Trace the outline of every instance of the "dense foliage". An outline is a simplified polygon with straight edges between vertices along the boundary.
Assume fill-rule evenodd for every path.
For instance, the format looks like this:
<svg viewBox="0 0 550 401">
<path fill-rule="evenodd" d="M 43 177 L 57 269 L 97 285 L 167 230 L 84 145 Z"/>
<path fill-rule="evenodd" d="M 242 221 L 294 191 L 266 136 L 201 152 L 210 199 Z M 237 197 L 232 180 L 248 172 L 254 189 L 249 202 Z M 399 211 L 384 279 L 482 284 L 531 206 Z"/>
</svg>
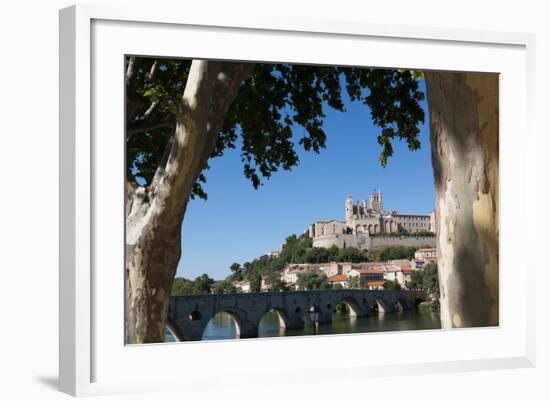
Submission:
<svg viewBox="0 0 550 401">
<path fill-rule="evenodd" d="M 297 290 L 310 290 L 327 289 L 332 288 L 330 284 L 327 280 L 327 276 L 323 273 L 318 273 L 314 271 L 309 271 L 298 274 L 296 284 Z"/>
<path fill-rule="evenodd" d="M 211 293 L 215 281 L 206 274 L 203 274 L 194 280 L 190 280 L 183 278 L 179 277 L 175 278 L 172 288 L 172 292 L 171 295 L 193 295 L 206 294 Z"/>
<path fill-rule="evenodd" d="M 362 284 L 359 276 L 353 276 L 348 278 L 348 287 L 351 289 L 360 289 L 362 286 Z"/>
<path fill-rule="evenodd" d="M 384 283 L 383 288 L 387 290 L 392 290 L 401 289 L 401 287 L 400 283 L 396 280 L 386 280 Z"/>
<path fill-rule="evenodd" d="M 426 118 L 419 104 L 424 98 L 415 73 L 405 70 L 327 66 L 255 63 L 251 77 L 241 82 L 238 94 L 225 116 L 212 157 L 221 157 L 226 149 L 239 146 L 244 174 L 256 189 L 261 183 L 261 178 L 267 179 L 279 169 L 288 170 L 300 164 L 296 147 L 319 153 L 326 146 L 326 133 L 323 126 L 326 108 L 345 112 L 344 95 L 352 101 L 364 104 L 374 123 L 381 128 L 376 139 L 381 147 L 379 162 L 384 166 L 393 154 L 393 140 L 405 140 L 412 151 L 420 148 L 418 125 Z M 163 160 L 163 156 L 173 134 L 179 101 L 184 91 L 192 60 L 180 59 L 160 59 L 145 57 L 128 57 L 126 61 L 127 174 L 129 179 L 141 185 L 148 185 Z M 190 196 L 207 199 L 203 188 L 206 178 L 203 171 L 198 178 Z M 299 138 L 294 137 L 299 132 Z"/>
<path fill-rule="evenodd" d="M 390 247 L 386 247 L 373 249 L 369 252 L 368 256 L 371 261 L 386 261 L 400 259 L 405 259 L 410 260 L 414 258 L 414 254 L 418 248 L 413 246 L 394 246 Z"/>
<path fill-rule="evenodd" d="M 234 293 L 238 292 L 238 289 L 234 286 L 232 282 L 228 280 L 224 280 L 224 281 L 216 285 L 214 285 L 213 289 L 213 293 L 218 294 L 225 294 Z"/>
<path fill-rule="evenodd" d="M 439 312 L 440 306 L 440 295 L 438 275 L 437 264 L 435 263 L 430 263 L 420 269 L 414 270 L 411 275 L 411 280 L 407 283 L 407 287 L 411 289 L 421 289 L 425 291 L 432 303 L 432 311 Z"/>
</svg>

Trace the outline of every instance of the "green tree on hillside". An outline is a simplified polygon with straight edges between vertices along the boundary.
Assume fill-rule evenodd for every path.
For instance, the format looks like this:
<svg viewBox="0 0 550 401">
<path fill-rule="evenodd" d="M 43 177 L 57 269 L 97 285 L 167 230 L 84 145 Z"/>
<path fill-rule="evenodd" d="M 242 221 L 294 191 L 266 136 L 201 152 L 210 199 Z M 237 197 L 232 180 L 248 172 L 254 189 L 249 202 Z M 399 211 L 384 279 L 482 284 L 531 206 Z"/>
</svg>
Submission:
<svg viewBox="0 0 550 401">
<path fill-rule="evenodd" d="M 173 285 L 171 289 L 171 295 L 191 295 L 206 294 L 211 293 L 214 282 L 207 274 L 203 274 L 194 280 L 189 280 L 184 278 L 178 277 L 174 279 Z"/>
<path fill-rule="evenodd" d="M 414 270 L 411 274 L 411 279 L 407 284 L 407 288 L 414 289 L 421 289 L 425 291 L 432 303 L 432 310 L 439 313 L 440 307 L 440 291 L 438 275 L 438 268 L 436 263 L 431 263 L 424 266 L 423 268 Z"/>
<path fill-rule="evenodd" d="M 252 293 L 256 293 L 261 292 L 261 274 L 258 272 L 253 272 L 247 276 L 248 279 L 250 283 L 250 292 Z"/>
<path fill-rule="evenodd" d="M 368 261 L 367 253 L 366 251 L 362 251 L 356 248 L 348 247 L 339 250 L 337 257 L 337 261 L 342 262 L 351 262 L 355 263 L 360 262 L 364 262 Z"/>
<path fill-rule="evenodd" d="M 193 294 L 193 281 L 184 278 L 178 277 L 174 279 L 174 282 L 171 291 L 171 295 L 189 295 Z"/>
<path fill-rule="evenodd" d="M 297 277 L 296 286 L 298 290 L 309 290 L 328 289 L 331 287 L 327 280 L 327 276 L 323 273 L 318 273 L 312 270 L 302 273 L 298 273 Z"/>
<path fill-rule="evenodd" d="M 369 252 L 369 256 L 370 260 L 377 261 L 385 261 L 399 259 L 405 259 L 410 260 L 414 258 L 414 254 L 418 248 L 413 246 L 389 246 L 391 247 L 386 247 L 374 249 Z"/>
<path fill-rule="evenodd" d="M 213 292 L 216 294 L 223 294 L 238 293 L 237 288 L 233 285 L 231 281 L 225 280 L 224 281 L 217 285 L 213 288 Z"/>
<path fill-rule="evenodd" d="M 238 263 L 234 263 L 230 266 L 230 270 L 232 273 L 230 277 L 231 279 L 231 281 L 241 281 L 243 278 L 243 273 L 242 275 L 243 269 L 242 270 L 241 265 Z"/>
<path fill-rule="evenodd" d="M 327 248 L 312 247 L 307 250 L 304 257 L 305 257 L 305 262 L 308 263 L 322 263 L 330 261 L 329 256 L 329 252 Z"/>
<path fill-rule="evenodd" d="M 273 270 L 268 273 L 265 280 L 266 284 L 270 286 L 270 291 L 276 292 L 283 291 L 288 291 L 288 287 L 286 283 L 285 282 L 281 280 L 280 275 L 277 271 Z"/>
<path fill-rule="evenodd" d="M 400 283 L 395 280 L 386 280 L 384 283 L 383 288 L 387 290 L 392 290 L 401 289 L 401 287 Z"/>
<path fill-rule="evenodd" d="M 207 294 L 212 292 L 212 287 L 215 281 L 206 274 L 202 274 L 202 275 L 196 278 L 193 284 L 193 294 Z"/>
<path fill-rule="evenodd" d="M 350 289 L 360 289 L 361 287 L 361 282 L 359 276 L 353 276 L 348 278 L 348 285 Z"/>
</svg>

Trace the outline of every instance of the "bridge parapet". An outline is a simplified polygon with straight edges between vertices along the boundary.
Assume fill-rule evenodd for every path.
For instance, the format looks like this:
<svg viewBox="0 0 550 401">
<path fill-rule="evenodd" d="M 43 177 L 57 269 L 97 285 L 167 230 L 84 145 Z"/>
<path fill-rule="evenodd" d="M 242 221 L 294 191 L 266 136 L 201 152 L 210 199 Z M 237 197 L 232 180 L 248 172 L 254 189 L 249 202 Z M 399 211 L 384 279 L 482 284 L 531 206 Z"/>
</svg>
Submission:
<svg viewBox="0 0 550 401">
<path fill-rule="evenodd" d="M 341 290 L 323 290 L 253 293 L 192 295 L 178 296 L 171 297 L 168 314 L 168 320 L 170 328 L 179 339 L 184 341 L 195 340 L 200 340 L 210 319 L 220 312 L 227 312 L 234 318 L 237 324 L 239 338 L 246 338 L 257 337 L 259 324 L 264 315 L 271 311 L 275 311 L 279 317 L 281 326 L 290 329 L 297 329 L 304 327 L 304 315 L 312 305 L 319 309 L 319 324 L 330 323 L 332 319 L 332 315 L 337 305 L 343 302 L 350 308 L 350 314 L 359 317 L 364 317 L 369 315 L 373 306 L 377 304 L 379 313 L 391 313 L 396 311 L 398 307 L 405 310 L 414 308 L 416 303 L 426 299 L 425 292 L 418 290 L 365 290 L 343 289 Z"/>
</svg>

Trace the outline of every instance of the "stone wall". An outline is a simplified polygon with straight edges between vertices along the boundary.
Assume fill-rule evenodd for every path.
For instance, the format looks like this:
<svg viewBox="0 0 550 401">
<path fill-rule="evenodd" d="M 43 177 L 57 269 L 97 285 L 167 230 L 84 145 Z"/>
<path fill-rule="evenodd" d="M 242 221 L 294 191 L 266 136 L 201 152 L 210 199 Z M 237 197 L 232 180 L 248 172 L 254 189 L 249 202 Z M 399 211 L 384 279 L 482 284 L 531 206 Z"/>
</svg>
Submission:
<svg viewBox="0 0 550 401">
<path fill-rule="evenodd" d="M 360 235 L 356 236 L 352 234 L 329 234 L 327 235 L 318 236 L 313 238 L 313 247 L 325 248 L 329 248 L 334 245 L 341 249 L 345 247 L 352 247 L 362 249 L 369 249 L 370 243 L 369 237 Z"/>
<path fill-rule="evenodd" d="M 328 235 L 318 236 L 313 238 L 313 246 L 318 247 L 329 248 L 334 245 L 341 249 L 345 247 L 352 247 L 369 250 L 377 247 L 388 246 L 404 246 L 427 247 L 436 247 L 436 237 L 414 237 L 410 236 L 396 237 L 370 237 L 366 235 L 340 234 L 330 234 Z"/>
<path fill-rule="evenodd" d="M 387 246 L 404 246 L 427 247 L 436 247 L 436 237 L 410 237 L 371 237 L 371 249 L 376 247 Z"/>
</svg>

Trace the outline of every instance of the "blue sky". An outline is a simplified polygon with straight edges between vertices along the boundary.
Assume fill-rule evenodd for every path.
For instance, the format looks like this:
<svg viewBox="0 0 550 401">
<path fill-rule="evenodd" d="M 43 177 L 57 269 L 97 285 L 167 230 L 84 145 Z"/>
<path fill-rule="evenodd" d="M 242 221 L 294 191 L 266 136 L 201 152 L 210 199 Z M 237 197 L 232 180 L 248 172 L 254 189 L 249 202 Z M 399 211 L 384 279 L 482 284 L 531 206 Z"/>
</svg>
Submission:
<svg viewBox="0 0 550 401">
<path fill-rule="evenodd" d="M 420 127 L 421 149 L 414 152 L 409 151 L 405 142 L 394 142 L 394 154 L 385 168 L 379 166 L 378 157 L 381 149 L 376 138 L 380 129 L 372 124 L 368 107 L 345 98 L 346 112 L 337 112 L 327 108 L 324 126 L 327 137 L 326 148 L 319 154 L 298 149 L 300 163 L 292 171 L 278 171 L 256 191 L 243 175 L 239 149 L 228 149 L 223 156 L 210 161 L 211 169 L 206 172 L 207 182 L 203 187 L 208 194 L 208 201 L 197 199 L 190 201 L 183 224 L 182 255 L 176 275 L 192 279 L 204 273 L 216 279 L 224 279 L 229 273 L 229 266 L 234 262 L 242 263 L 279 248 L 289 234 L 301 234 L 312 222 L 321 219 L 344 219 L 344 204 L 347 194 L 353 194 L 355 201 L 367 198 L 374 188 L 382 190 L 385 209 L 396 209 L 401 212 L 414 212 L 429 213 L 434 207 L 433 173 L 431 169 L 427 106 L 425 100 L 422 105 L 426 113 L 426 123 Z M 303 136 L 299 126 L 294 133 L 297 137 Z M 420 86 L 425 89 L 423 81 Z"/>
</svg>

